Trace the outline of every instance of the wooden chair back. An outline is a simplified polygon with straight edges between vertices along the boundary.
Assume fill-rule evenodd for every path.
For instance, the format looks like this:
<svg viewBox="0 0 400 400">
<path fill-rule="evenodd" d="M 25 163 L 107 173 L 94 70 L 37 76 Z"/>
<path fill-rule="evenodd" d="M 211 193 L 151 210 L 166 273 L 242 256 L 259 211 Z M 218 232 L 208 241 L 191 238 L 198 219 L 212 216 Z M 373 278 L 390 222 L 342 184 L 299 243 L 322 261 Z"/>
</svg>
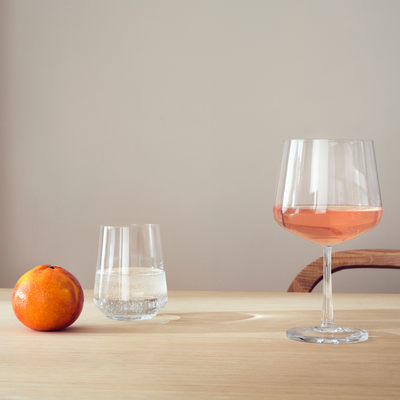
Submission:
<svg viewBox="0 0 400 400">
<path fill-rule="evenodd" d="M 334 273 L 344 269 L 369 268 L 400 269 L 400 250 L 388 249 L 366 249 L 364 250 L 357 250 L 343 251 L 332 253 L 331 272 Z M 314 288 L 323 278 L 323 258 L 321 257 L 306 266 L 295 278 L 287 290 L 289 292 L 311 292 Z"/>
</svg>

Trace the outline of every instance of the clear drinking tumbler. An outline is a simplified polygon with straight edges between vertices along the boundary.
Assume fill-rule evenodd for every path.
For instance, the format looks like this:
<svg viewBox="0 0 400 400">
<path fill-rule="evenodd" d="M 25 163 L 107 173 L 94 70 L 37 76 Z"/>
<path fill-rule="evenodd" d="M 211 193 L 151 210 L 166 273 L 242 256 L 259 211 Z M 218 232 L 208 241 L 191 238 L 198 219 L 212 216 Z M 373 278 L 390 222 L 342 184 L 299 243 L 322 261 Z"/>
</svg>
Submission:
<svg viewBox="0 0 400 400">
<path fill-rule="evenodd" d="M 128 224 L 124 225 L 101 226 L 96 270 L 94 294 L 94 303 L 108 318 L 127 321 L 149 319 L 155 316 L 167 303 L 167 290 L 166 279 L 163 264 L 159 226 L 154 224 Z"/>
</svg>

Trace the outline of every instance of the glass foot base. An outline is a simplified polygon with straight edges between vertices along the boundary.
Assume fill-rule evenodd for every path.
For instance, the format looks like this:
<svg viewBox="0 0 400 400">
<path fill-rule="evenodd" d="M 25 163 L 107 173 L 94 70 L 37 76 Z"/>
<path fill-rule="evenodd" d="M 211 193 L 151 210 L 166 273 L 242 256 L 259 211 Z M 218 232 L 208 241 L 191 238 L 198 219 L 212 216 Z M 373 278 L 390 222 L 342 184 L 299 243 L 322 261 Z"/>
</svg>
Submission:
<svg viewBox="0 0 400 400">
<path fill-rule="evenodd" d="M 132 316 L 126 315 L 105 315 L 109 318 L 114 320 L 125 321 L 134 321 L 145 320 L 150 319 L 156 316 L 156 314 L 147 314 L 145 315 L 130 315 Z"/>
<path fill-rule="evenodd" d="M 333 325 L 326 327 L 319 326 L 315 327 L 298 327 L 290 329 L 285 333 L 289 339 L 305 342 L 316 343 L 329 343 L 333 344 L 348 343 L 361 342 L 368 339 L 368 332 L 360 329 L 347 327 L 340 327 Z"/>
</svg>

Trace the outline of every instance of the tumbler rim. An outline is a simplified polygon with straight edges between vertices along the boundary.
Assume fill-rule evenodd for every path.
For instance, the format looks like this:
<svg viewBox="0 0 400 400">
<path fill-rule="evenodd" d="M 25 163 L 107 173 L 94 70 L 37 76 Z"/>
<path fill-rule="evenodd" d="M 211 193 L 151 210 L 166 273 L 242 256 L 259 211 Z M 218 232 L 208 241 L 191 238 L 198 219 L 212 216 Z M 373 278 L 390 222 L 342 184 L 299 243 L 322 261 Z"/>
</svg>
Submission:
<svg viewBox="0 0 400 400">
<path fill-rule="evenodd" d="M 146 223 L 120 223 L 116 224 L 101 224 L 100 226 L 103 228 L 123 228 L 130 227 L 134 228 L 145 227 L 159 227 L 159 225 L 158 224 Z"/>
</svg>

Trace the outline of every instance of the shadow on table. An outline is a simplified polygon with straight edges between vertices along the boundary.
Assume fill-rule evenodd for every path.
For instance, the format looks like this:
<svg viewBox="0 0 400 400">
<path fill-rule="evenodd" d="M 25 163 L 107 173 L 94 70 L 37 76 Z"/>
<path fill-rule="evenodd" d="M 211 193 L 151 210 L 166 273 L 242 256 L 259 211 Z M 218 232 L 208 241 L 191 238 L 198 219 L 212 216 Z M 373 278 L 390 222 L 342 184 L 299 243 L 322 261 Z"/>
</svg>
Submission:
<svg viewBox="0 0 400 400">
<path fill-rule="evenodd" d="M 160 314 L 150 320 L 138 321 L 114 321 L 100 314 L 97 318 L 92 317 L 90 322 L 78 322 L 63 332 L 83 334 L 122 334 L 126 333 L 135 334 L 181 334 L 200 333 L 209 334 L 228 333 L 232 334 L 244 332 L 249 333 L 260 333 L 285 332 L 289 328 L 297 326 L 306 326 L 312 324 L 319 325 L 320 311 L 284 311 L 252 312 L 202 312 L 167 314 Z M 393 329 L 400 329 L 400 318 L 397 310 L 382 310 L 377 319 L 376 313 L 372 314 L 367 310 L 359 310 L 358 319 L 354 321 L 354 313 L 346 311 L 338 311 L 335 321 L 339 325 L 359 327 L 369 331 L 372 339 L 389 335 L 400 340 L 400 335 L 393 333 Z"/>
<path fill-rule="evenodd" d="M 266 321 L 272 318 L 276 319 L 278 315 L 265 314 L 249 312 L 196 312 L 194 313 L 164 314 L 160 314 L 150 320 L 138 321 L 115 321 L 101 315 L 97 318 L 103 318 L 102 322 L 98 324 L 95 323 L 77 324 L 68 328 L 69 332 L 98 334 L 107 333 L 144 333 L 148 334 L 155 333 L 202 333 L 234 332 L 251 331 L 252 325 L 256 325 L 256 332 L 266 323 Z M 284 313 L 278 313 L 284 321 Z M 276 320 L 273 325 L 276 327 Z"/>
</svg>

